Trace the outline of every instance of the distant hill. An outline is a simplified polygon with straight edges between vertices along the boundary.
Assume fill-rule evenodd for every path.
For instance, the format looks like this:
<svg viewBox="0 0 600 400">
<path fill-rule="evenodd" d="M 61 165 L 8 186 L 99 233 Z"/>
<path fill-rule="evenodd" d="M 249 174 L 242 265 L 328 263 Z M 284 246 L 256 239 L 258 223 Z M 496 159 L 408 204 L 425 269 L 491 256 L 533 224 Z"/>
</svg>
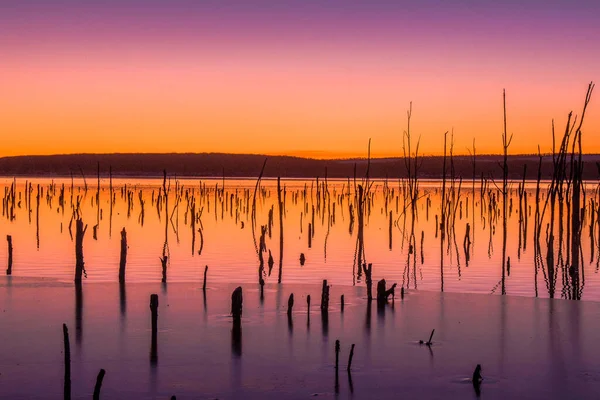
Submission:
<svg viewBox="0 0 600 400">
<path fill-rule="evenodd" d="M 0 176 L 45 176 L 54 177 L 75 175 L 80 177 L 82 171 L 87 176 L 96 176 L 99 162 L 101 175 L 106 176 L 111 168 L 114 176 L 151 177 L 162 176 L 163 170 L 167 170 L 168 175 L 214 177 L 257 177 L 266 158 L 268 159 L 264 173 L 264 177 L 310 178 L 327 176 L 331 178 L 353 178 L 355 168 L 358 179 L 366 175 L 367 159 L 334 159 L 326 160 L 284 156 L 273 156 L 242 154 L 204 153 L 144 154 L 118 154 L 80 154 L 37 156 L 21 156 L 0 158 Z M 386 178 L 393 179 L 407 177 L 403 158 L 380 158 L 371 160 L 370 173 L 371 178 Z M 527 166 L 527 178 L 536 179 L 539 159 L 534 155 L 509 155 L 509 175 L 511 179 L 518 179 L 523 177 L 524 166 Z M 483 155 L 476 158 L 476 176 L 501 177 L 501 155 Z M 443 158 L 439 156 L 422 157 L 420 172 L 420 178 L 440 178 L 442 174 Z M 454 156 L 453 163 L 456 176 L 461 176 L 465 179 L 471 179 L 473 174 L 472 158 L 468 156 Z M 599 169 L 600 155 L 584 155 L 584 179 L 599 180 Z M 544 156 L 542 166 L 542 179 L 551 178 L 552 168 L 552 156 Z M 450 175 L 449 158 L 447 168 Z"/>
</svg>

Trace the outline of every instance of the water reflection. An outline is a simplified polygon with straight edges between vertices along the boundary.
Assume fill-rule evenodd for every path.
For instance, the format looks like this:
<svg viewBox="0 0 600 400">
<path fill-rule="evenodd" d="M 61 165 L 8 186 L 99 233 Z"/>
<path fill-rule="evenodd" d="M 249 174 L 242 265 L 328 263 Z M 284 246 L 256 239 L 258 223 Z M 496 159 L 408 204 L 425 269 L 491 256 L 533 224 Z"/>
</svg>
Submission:
<svg viewBox="0 0 600 400">
<path fill-rule="evenodd" d="M 460 179 L 449 171 L 446 186 L 438 181 L 420 181 L 414 207 L 410 187 L 403 183 L 396 185 L 386 181 L 314 180 L 266 180 L 255 181 L 229 180 L 215 186 L 209 180 L 177 179 L 165 174 L 161 180 L 129 180 L 100 177 L 99 186 L 89 195 L 82 180 L 4 179 L 5 194 L 26 200 L 5 205 L 0 226 L 13 237 L 17 276 L 52 277 L 67 280 L 72 278 L 73 242 L 82 239 L 88 280 L 115 281 L 119 255 L 118 235 L 112 235 L 112 225 L 123 226 L 128 234 L 127 281 L 197 281 L 202 278 L 198 264 L 211 266 L 215 282 L 257 282 L 262 286 L 268 282 L 318 282 L 325 276 L 335 285 L 364 285 L 376 277 L 399 282 L 403 288 L 600 300 L 600 250 L 599 194 L 594 184 L 584 185 L 581 197 L 578 235 L 573 235 L 570 194 L 543 181 L 539 183 L 523 180 L 508 183 L 506 193 L 483 177 L 465 190 Z M 79 220 L 92 224 L 94 234 L 81 239 L 76 236 L 76 226 Z M 160 267 L 150 250 L 159 248 Z M 370 263 L 373 267 L 372 278 L 365 275 Z M 109 218 L 103 218 L 103 209 L 109 212 Z M 201 218 L 208 212 L 215 218 Z"/>
<path fill-rule="evenodd" d="M 122 317 L 124 317 L 126 312 L 126 285 L 124 281 L 123 281 L 119 283 L 119 295 L 120 313 Z"/>
<path fill-rule="evenodd" d="M 76 344 L 80 345 L 83 333 L 83 297 L 82 282 L 75 282 L 75 312 L 76 334 Z"/>
</svg>

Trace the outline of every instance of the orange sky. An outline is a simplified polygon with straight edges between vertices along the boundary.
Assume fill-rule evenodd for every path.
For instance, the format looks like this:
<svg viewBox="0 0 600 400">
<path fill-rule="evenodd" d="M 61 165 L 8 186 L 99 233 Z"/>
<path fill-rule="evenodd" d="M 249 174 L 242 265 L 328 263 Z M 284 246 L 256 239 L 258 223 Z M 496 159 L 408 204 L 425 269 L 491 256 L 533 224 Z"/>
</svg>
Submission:
<svg viewBox="0 0 600 400">
<path fill-rule="evenodd" d="M 0 128 L 3 137 L 0 156 L 8 155 L 89 152 L 220 152 L 285 154 L 319 157 L 365 156 L 369 137 L 372 141 L 372 156 L 402 155 L 402 133 L 406 128 L 406 110 L 413 101 L 413 134 L 421 137 L 422 154 L 441 154 L 443 132 L 455 130 L 455 153 L 464 155 L 475 137 L 478 154 L 501 152 L 502 108 L 502 88 L 507 90 L 509 132 L 515 135 L 509 153 L 532 153 L 551 149 L 551 121 L 554 117 L 561 132 L 569 110 L 580 113 L 587 84 L 598 77 L 599 58 L 593 48 L 597 30 L 565 34 L 532 30 L 526 21 L 516 25 L 515 32 L 501 35 L 483 22 L 472 32 L 463 32 L 453 27 L 430 34 L 425 30 L 410 38 L 377 30 L 378 25 L 393 27 L 391 22 L 375 18 L 360 29 L 368 38 L 352 33 L 352 23 L 360 27 L 365 21 L 350 18 L 339 29 L 339 38 L 315 22 L 311 29 L 321 29 L 330 36 L 311 35 L 300 25 L 289 28 L 282 22 L 267 32 L 251 30 L 232 34 L 233 28 L 211 36 L 211 28 L 196 36 L 170 29 L 167 36 L 155 34 L 152 23 L 138 30 L 106 20 L 99 33 L 68 16 L 59 23 L 31 24 L 32 29 L 25 31 L 22 25 L 2 28 L 11 35 L 0 43 L 3 60 L 0 64 Z M 600 105 L 594 97 L 584 127 L 584 151 L 600 153 Z M 569 39 L 591 39 L 572 46 Z M 276 33 L 288 36 L 278 41 Z M 529 36 L 518 36 L 527 28 Z M 153 16 L 153 25 L 161 18 Z M 582 29 L 592 29 L 582 22 Z M 23 19 L 38 17 L 27 14 Z"/>
</svg>

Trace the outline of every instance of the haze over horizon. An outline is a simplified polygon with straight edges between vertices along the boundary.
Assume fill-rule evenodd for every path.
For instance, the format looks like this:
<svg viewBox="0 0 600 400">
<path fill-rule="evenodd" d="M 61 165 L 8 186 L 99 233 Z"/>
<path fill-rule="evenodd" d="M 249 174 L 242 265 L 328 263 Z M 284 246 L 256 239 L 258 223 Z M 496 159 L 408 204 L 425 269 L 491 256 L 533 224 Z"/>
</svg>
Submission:
<svg viewBox="0 0 600 400">
<path fill-rule="evenodd" d="M 276 154 L 320 158 L 365 157 L 368 139 L 372 138 L 372 157 L 402 156 L 402 133 L 406 128 L 406 113 L 412 100 L 412 133 L 421 137 L 421 154 L 440 155 L 444 131 L 454 131 L 455 154 L 465 154 L 475 138 L 478 155 L 501 152 L 502 88 L 507 90 L 508 131 L 515 136 L 509 154 L 528 154 L 551 151 L 551 122 L 554 117 L 558 136 L 562 134 L 569 110 L 579 116 L 588 82 L 598 80 L 600 25 L 600 3 L 564 1 L 454 1 L 388 2 L 332 1 L 325 4 L 293 0 L 275 2 L 211 1 L 88 1 L 61 0 L 50 3 L 39 1 L 8 1 L 0 5 L 0 88 L 0 129 L 4 136 L 0 156 L 78 153 L 122 153 L 207 152 Z M 583 148 L 585 153 L 600 153 L 600 108 L 596 99 L 592 99 L 583 129 Z"/>
</svg>

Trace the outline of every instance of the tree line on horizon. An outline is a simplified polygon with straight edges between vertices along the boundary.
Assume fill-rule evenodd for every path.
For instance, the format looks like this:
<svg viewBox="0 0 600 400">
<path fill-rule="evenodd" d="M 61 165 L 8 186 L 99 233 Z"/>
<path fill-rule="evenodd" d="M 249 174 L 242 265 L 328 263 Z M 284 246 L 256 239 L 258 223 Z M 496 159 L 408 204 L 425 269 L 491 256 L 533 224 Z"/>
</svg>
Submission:
<svg viewBox="0 0 600 400">
<path fill-rule="evenodd" d="M 302 178 L 351 178 L 364 176 L 368 163 L 367 158 L 322 160 L 287 156 L 272 156 L 210 153 L 177 153 L 175 154 L 84 154 L 37 156 L 21 156 L 0 158 L 0 175 L 7 177 L 17 176 L 80 177 L 97 175 L 99 166 L 101 176 L 108 176 L 110 171 L 115 176 L 161 177 L 164 169 L 177 176 L 228 177 L 256 177 L 259 173 L 264 160 L 268 158 L 263 177 Z M 500 179 L 502 175 L 502 155 L 477 155 L 474 160 L 472 156 L 454 156 L 454 168 L 458 176 L 470 177 L 473 173 L 473 164 L 477 178 Z M 407 177 L 404 156 L 395 158 L 375 158 L 370 160 L 369 175 L 375 179 L 398 179 Z M 538 155 L 508 155 L 509 179 L 522 179 L 526 165 L 526 179 L 536 179 L 538 166 L 540 161 Z M 443 156 L 420 156 L 421 164 L 418 172 L 421 178 L 442 178 Z M 600 175 L 600 155 L 584 155 L 587 166 L 584 170 L 584 179 L 597 179 Z M 542 156 L 542 179 L 551 179 L 553 171 L 552 156 Z"/>
</svg>

